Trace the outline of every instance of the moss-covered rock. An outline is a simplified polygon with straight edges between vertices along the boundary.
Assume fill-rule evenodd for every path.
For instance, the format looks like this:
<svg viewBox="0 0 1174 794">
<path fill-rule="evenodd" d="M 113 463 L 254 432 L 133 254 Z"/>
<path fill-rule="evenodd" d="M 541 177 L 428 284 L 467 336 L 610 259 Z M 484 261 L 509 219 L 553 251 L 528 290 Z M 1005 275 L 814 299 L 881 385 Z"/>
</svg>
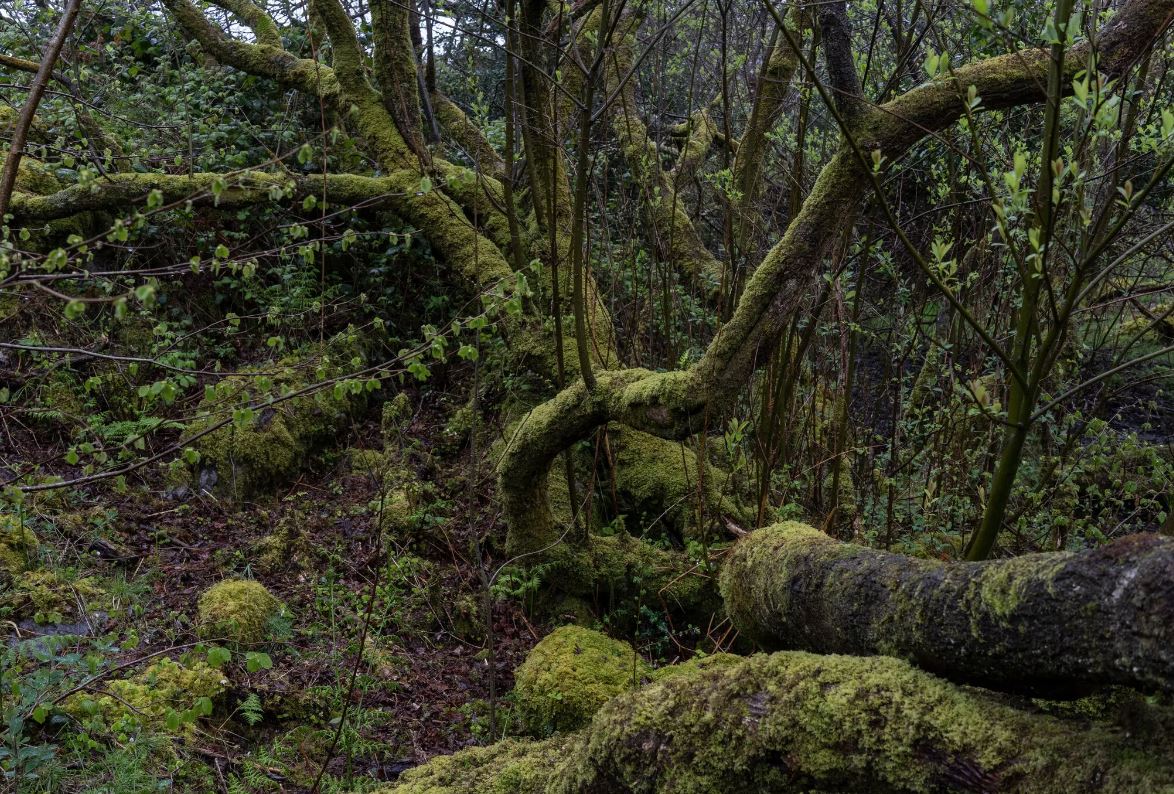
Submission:
<svg viewBox="0 0 1174 794">
<path fill-rule="evenodd" d="M 624 533 L 609 536 L 592 535 L 584 546 L 561 543 L 547 553 L 543 581 L 566 593 L 591 598 L 606 598 L 613 604 L 628 598 L 645 597 L 652 598 L 668 611 L 675 614 L 698 617 L 711 615 L 722 608 L 714 579 L 685 553 L 659 547 Z"/>
<path fill-rule="evenodd" d="M 177 731 L 190 731 L 196 719 L 209 713 L 209 701 L 213 701 L 223 693 L 228 683 L 221 672 L 200 661 L 184 664 L 165 657 L 132 677 L 110 681 L 106 686 L 109 694 L 86 691 L 71 696 L 62 703 L 61 709 L 82 723 L 116 735 L 136 733 L 144 728 L 159 730 L 169 727 Z"/>
<path fill-rule="evenodd" d="M 577 734 L 559 734 L 541 741 L 508 739 L 486 747 L 476 747 L 451 755 L 434 758 L 425 765 L 406 772 L 395 787 L 378 790 L 379 794 L 441 794 L 445 792 L 466 792 L 480 794 L 523 794 L 529 792 L 541 792 L 568 751 L 578 746 L 581 740 Z"/>
<path fill-rule="evenodd" d="M 729 494 L 722 494 L 730 487 L 730 475 L 706 461 L 701 466 L 696 451 L 686 445 L 629 429 L 612 430 L 610 442 L 614 458 L 615 491 L 622 511 L 628 514 L 627 529 L 638 535 L 667 533 L 678 539 L 695 535 L 703 524 L 704 512 L 729 515 L 744 523 L 750 518 Z"/>
<path fill-rule="evenodd" d="M 209 638 L 224 638 L 231 642 L 244 645 L 255 644 L 265 641 L 270 620 L 280 614 L 283 608 L 280 602 L 260 583 L 252 580 L 232 579 L 215 584 L 201 595 L 198 604 L 198 620 L 200 635 Z"/>
<path fill-rule="evenodd" d="M 651 669 L 629 644 L 589 629 L 577 626 L 564 626 L 554 631 L 535 646 L 515 674 L 515 696 L 519 715 L 527 731 L 538 736 L 577 729 L 585 725 L 602 705 L 617 695 L 641 685 L 651 676 Z"/>
<path fill-rule="evenodd" d="M 352 412 L 364 404 L 363 390 L 353 391 L 340 383 L 334 388 L 318 390 L 261 408 L 243 427 L 235 421 L 199 438 L 192 444 L 200 452 L 201 487 L 208 488 L 208 471 L 214 472 L 213 486 L 217 491 L 235 498 L 247 498 L 295 477 L 322 446 L 336 440 Z M 224 379 L 199 407 L 206 415 L 189 425 L 189 435 L 197 434 L 220 423 L 241 406 L 297 392 L 314 383 L 337 377 L 356 369 L 363 359 L 354 340 L 343 334 L 327 343 Z M 260 385 L 272 386 L 264 395 Z"/>
<path fill-rule="evenodd" d="M 273 574 L 289 570 L 300 571 L 310 567 L 314 554 L 313 544 L 301 521 L 303 514 L 296 512 L 292 515 L 286 515 L 281 518 L 272 532 L 261 537 L 250 546 L 251 561 L 254 569 L 265 574 Z"/>
</svg>

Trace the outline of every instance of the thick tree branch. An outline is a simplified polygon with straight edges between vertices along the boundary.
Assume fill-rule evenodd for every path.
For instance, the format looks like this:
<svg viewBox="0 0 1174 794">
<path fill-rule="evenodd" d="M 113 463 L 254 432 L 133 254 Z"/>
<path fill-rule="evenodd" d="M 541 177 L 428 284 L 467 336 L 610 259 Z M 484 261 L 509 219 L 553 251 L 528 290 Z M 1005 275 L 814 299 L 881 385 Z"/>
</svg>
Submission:
<svg viewBox="0 0 1174 794">
<path fill-rule="evenodd" d="M 451 794 L 506 790 L 523 794 L 610 794 L 614 792 L 910 792 L 1004 792 L 1008 794 L 1092 794 L 1105 791 L 1160 792 L 1174 787 L 1174 762 L 1159 729 L 1132 731 L 1108 723 L 1067 720 L 1014 708 L 988 694 L 955 686 L 892 658 L 862 658 L 782 652 L 676 675 L 607 702 L 585 730 L 537 742 L 511 740 L 436 759 L 408 773 L 387 794 Z"/>
<path fill-rule="evenodd" d="M 420 76 L 411 34 L 409 8 L 404 0 L 373 0 L 370 6 L 374 46 L 374 74 L 386 108 L 412 151 L 426 163 L 430 160 L 430 154 L 424 141 L 420 95 L 418 87 Z"/>
<path fill-rule="evenodd" d="M 258 37 L 258 43 L 252 44 L 233 39 L 211 23 L 189 0 L 162 0 L 164 4 L 184 30 L 198 42 L 206 52 L 218 61 L 252 75 L 270 78 L 287 87 L 296 89 L 311 96 L 320 96 L 328 100 L 337 99 L 339 92 L 339 84 L 332 69 L 311 59 L 299 58 Z"/>
<path fill-rule="evenodd" d="M 775 125 L 790 91 L 792 79 L 798 64 L 798 58 L 792 46 L 792 41 L 799 41 L 799 21 L 802 15 L 799 5 L 795 4 L 786 19 L 786 24 L 793 28 L 794 38 L 782 35 L 776 28 L 773 43 L 758 80 L 754 102 L 746 128 L 739 140 L 733 167 L 733 182 L 737 199 L 734 205 L 735 218 L 734 237 L 736 249 L 742 255 L 749 255 L 749 240 L 761 219 L 755 207 L 762 188 L 762 175 L 766 154 L 765 150 L 766 136 Z"/>
<path fill-rule="evenodd" d="M 309 195 L 322 196 L 324 178 L 320 175 L 297 175 L 245 170 L 236 174 L 197 173 L 189 175 L 123 173 L 110 175 L 86 185 L 74 185 L 45 196 L 19 192 L 14 195 L 11 208 L 16 224 L 25 225 L 69 217 L 82 212 L 131 207 L 144 204 L 151 190 L 160 190 L 164 204 L 191 201 L 194 206 L 238 207 L 282 200 L 299 200 Z M 378 178 L 349 175 L 328 175 L 325 180 L 327 192 L 333 202 L 340 204 L 367 204 L 406 199 L 406 193 L 395 191 L 412 173 L 408 172 L 387 178 Z"/>
<path fill-rule="evenodd" d="M 278 27 L 272 18 L 260 7 L 250 0 L 209 0 L 215 5 L 227 11 L 232 14 L 252 31 L 257 43 L 279 49 L 284 49 Z"/>
<path fill-rule="evenodd" d="M 473 123 L 458 105 L 439 91 L 435 91 L 430 94 L 435 113 L 441 129 L 466 152 L 480 170 L 493 178 L 501 180 L 506 177 L 504 159 L 489 142 L 479 127 Z"/>
<path fill-rule="evenodd" d="M 635 65 L 635 35 L 639 22 L 638 15 L 628 15 L 618 23 L 614 38 L 614 47 L 604 64 L 604 85 L 606 94 L 617 96 L 611 111 L 611 126 L 635 180 L 643 189 L 642 208 L 647 219 L 652 243 L 662 259 L 684 273 L 708 280 L 711 289 L 716 289 L 721 280 L 722 266 L 701 240 L 676 190 L 676 179 L 661 167 L 659 153 L 636 107 L 634 81 L 623 79 Z M 596 11 L 587 20 L 580 35 L 599 28 L 600 14 Z M 705 126 L 696 142 L 691 135 L 686 140 L 686 148 L 691 142 L 707 150 L 709 145 L 704 142 L 704 130 L 712 127 L 705 118 Z M 699 163 L 701 159 L 694 150 L 688 154 Z"/>
<path fill-rule="evenodd" d="M 1048 553 L 980 563 L 948 563 L 914 558 L 842 543 L 802 524 L 786 523 L 754 532 L 736 546 L 722 569 L 722 595 L 736 628 L 765 647 L 860 655 L 881 654 L 898 656 L 950 679 L 1006 690 L 1072 695 L 1100 686 L 1115 684 L 1174 692 L 1174 540 L 1154 535 L 1137 535 L 1082 553 Z"/>
</svg>

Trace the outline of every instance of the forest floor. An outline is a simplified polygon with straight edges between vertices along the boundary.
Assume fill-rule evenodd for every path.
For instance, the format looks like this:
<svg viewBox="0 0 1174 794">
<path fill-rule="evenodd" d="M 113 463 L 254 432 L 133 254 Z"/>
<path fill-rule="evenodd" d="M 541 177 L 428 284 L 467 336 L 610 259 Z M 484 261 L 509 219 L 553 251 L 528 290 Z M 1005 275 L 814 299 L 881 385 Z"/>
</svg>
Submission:
<svg viewBox="0 0 1174 794">
<path fill-rule="evenodd" d="M 99 583 L 103 598 L 83 599 L 5 623 L 10 665 L 45 636 L 56 636 L 49 664 L 68 671 L 71 656 L 101 654 L 100 669 L 114 672 L 119 665 L 156 654 L 180 659 L 202 648 L 193 629 L 199 596 L 215 583 L 233 577 L 256 578 L 284 603 L 286 618 L 262 649 L 272 666 L 248 670 L 240 653 L 224 668 L 231 683 L 207 730 L 187 734 L 174 747 L 176 790 L 195 790 L 193 763 L 208 768 L 221 791 L 308 791 L 325 763 L 324 791 L 350 790 L 390 779 L 430 757 L 484 741 L 490 733 L 491 674 L 499 724 L 508 719 L 512 672 L 546 631 L 530 622 L 518 598 L 492 598 L 493 671 L 487 653 L 483 572 L 500 566 L 484 540 L 500 523 L 489 500 L 491 468 L 483 461 L 476 467 L 445 438 L 438 411 L 424 406 L 403 427 L 402 438 L 410 439 L 398 461 L 418 478 L 410 538 L 380 531 L 380 478 L 354 468 L 355 448 L 335 448 L 301 478 L 253 501 L 234 503 L 148 480 L 120 495 L 109 487 L 49 492 L 25 505 L 41 544 L 42 566 L 78 593 L 78 583 Z M 110 784 L 84 790 L 120 792 L 141 789 L 125 781 L 124 758 L 103 758 L 90 743 L 57 749 L 60 758 Z M 10 422 L 1 432 L 15 457 L 34 461 L 45 454 L 37 433 Z M 346 437 L 380 447 L 378 422 L 356 423 Z M 22 737 L 29 746 L 55 743 L 54 731 L 72 727 L 47 725 Z M 6 614 L 27 615 L 29 610 L 10 604 Z M 478 562 L 478 538 L 486 555 Z M 144 769 L 146 777 L 167 771 Z"/>
</svg>

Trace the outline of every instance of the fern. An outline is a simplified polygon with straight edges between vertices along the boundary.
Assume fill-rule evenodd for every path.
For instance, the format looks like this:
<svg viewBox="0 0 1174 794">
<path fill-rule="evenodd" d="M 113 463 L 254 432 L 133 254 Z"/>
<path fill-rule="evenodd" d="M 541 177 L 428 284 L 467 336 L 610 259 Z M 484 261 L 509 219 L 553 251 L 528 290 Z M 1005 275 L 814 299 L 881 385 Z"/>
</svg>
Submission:
<svg viewBox="0 0 1174 794">
<path fill-rule="evenodd" d="M 238 711 L 245 723 L 251 727 L 255 725 L 262 720 L 264 715 L 260 699 L 257 694 L 251 692 L 239 706 Z"/>
</svg>

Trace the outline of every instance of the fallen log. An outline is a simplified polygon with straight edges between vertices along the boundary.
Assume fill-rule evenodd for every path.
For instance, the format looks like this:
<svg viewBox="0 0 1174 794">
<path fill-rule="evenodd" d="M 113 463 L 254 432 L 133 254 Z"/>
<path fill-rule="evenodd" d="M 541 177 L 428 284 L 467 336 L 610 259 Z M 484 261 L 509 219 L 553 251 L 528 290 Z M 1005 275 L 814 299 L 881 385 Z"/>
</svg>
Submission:
<svg viewBox="0 0 1174 794">
<path fill-rule="evenodd" d="M 534 742 L 511 740 L 442 757 L 405 774 L 393 794 L 454 794 L 462 792 L 754 792 L 1028 792 L 1035 794 L 1077 794 L 1108 791 L 1150 794 L 1174 792 L 1174 760 L 1168 738 L 1130 726 L 1055 717 L 1013 708 L 989 693 L 962 688 L 891 657 L 818 656 L 800 651 L 756 655 L 735 666 L 714 667 L 676 676 L 608 701 L 583 731 Z"/>
<path fill-rule="evenodd" d="M 824 653 L 897 656 L 950 679 L 1004 690 L 1057 695 L 1078 695 L 1103 685 L 1127 685 L 1146 691 L 1174 691 L 1174 539 L 1138 534 L 1080 553 L 1043 553 L 1003 560 L 969 563 L 919 559 L 839 542 L 801 523 L 783 523 L 754 532 L 736 545 L 723 567 L 720 588 L 729 614 L 739 631 L 767 649 L 801 649 Z"/>
</svg>

